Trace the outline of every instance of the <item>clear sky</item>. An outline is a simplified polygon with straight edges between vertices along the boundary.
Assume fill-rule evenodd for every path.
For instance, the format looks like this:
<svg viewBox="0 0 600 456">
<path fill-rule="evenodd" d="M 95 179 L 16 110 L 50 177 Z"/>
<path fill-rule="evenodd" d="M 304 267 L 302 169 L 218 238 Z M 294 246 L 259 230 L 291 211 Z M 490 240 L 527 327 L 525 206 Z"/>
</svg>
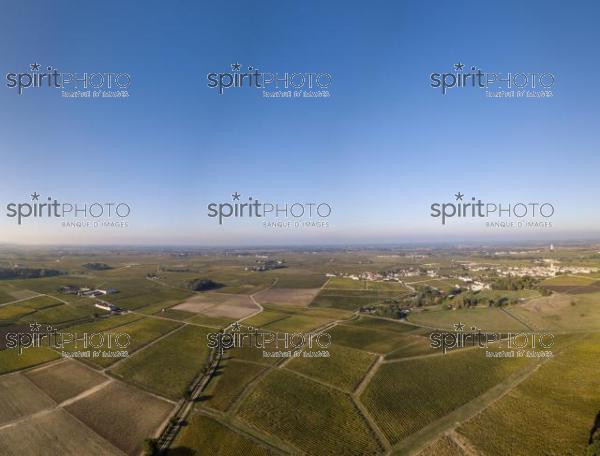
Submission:
<svg viewBox="0 0 600 456">
<path fill-rule="evenodd" d="M 600 187 L 598 60 L 600 5 L 597 1 L 508 1 L 496 2 L 348 1 L 100 2 L 32 1 L 4 2 L 0 19 L 0 242 L 44 243 L 187 244 L 207 245 L 406 242 L 415 240 L 522 239 L 597 237 L 600 220 L 597 204 Z M 494 202 L 550 202 L 556 207 L 552 230 L 501 230 L 459 220 L 443 225 L 429 214 L 432 202 L 452 202 L 456 192 Z M 133 207 L 128 229 L 68 229 L 51 220 L 28 220 L 20 226 L 5 215 L 9 202 L 31 202 L 32 192 L 70 202 L 125 201 Z M 253 220 L 231 220 L 221 226 L 206 215 L 209 202 L 230 202 L 234 192 L 272 202 L 328 202 L 333 207 L 328 229 L 272 230 Z M 329 99 L 266 99 L 256 90 L 231 89 L 222 95 L 207 87 L 207 73 L 229 71 L 233 62 L 271 72 L 327 72 L 333 76 Z M 33 62 L 67 72 L 128 72 L 132 78 L 128 99 L 65 99 L 54 89 L 26 89 L 22 96 L 6 86 L 5 74 L 27 72 Z M 429 73 L 453 72 L 456 62 L 488 72 L 547 72 L 555 74 L 552 99 L 489 99 L 478 89 L 451 89 L 446 96 L 430 86 Z"/>
</svg>

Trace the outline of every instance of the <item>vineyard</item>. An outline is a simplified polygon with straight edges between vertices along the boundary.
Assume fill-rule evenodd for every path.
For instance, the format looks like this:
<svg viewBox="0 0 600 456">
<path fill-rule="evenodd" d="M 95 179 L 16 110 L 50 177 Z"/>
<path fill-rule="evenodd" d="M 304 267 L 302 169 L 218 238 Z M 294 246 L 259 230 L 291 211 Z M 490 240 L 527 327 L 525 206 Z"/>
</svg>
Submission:
<svg viewBox="0 0 600 456">
<path fill-rule="evenodd" d="M 361 399 L 391 443 L 395 443 L 478 396 L 524 365 L 527 361 L 512 359 L 486 358 L 481 350 L 466 350 L 443 355 L 386 364 L 381 366 L 367 387 Z"/>
<path fill-rule="evenodd" d="M 313 454 L 335 454 L 339 455 L 354 454 L 377 454 L 381 449 L 364 418 L 348 395 L 285 371 L 273 370 L 261 381 L 242 405 L 239 413 L 241 418 L 252 426 L 268 433 L 273 433 L 291 443 L 303 451 Z"/>
</svg>

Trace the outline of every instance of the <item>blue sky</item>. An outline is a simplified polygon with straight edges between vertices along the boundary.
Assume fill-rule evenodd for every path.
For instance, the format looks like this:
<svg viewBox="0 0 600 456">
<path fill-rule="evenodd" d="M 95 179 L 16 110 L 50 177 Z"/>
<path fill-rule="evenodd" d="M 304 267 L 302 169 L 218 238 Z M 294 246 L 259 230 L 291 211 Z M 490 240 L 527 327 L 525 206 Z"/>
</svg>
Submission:
<svg viewBox="0 0 600 456">
<path fill-rule="evenodd" d="M 597 2 L 498 2 L 482 6 L 481 2 L 259 2 L 176 2 L 169 8 L 166 2 L 99 2 L 95 3 L 26 1 L 4 4 L 0 22 L 1 85 L 0 90 L 0 211 L 0 242 L 48 243 L 276 244 L 378 242 L 457 239 L 558 239 L 596 236 L 600 219 L 595 206 L 599 192 L 599 101 L 597 85 L 600 6 Z M 68 201 L 127 201 L 134 209 L 127 230 L 68 230 L 49 220 L 17 226 L 3 215 L 8 202 L 26 202 L 33 191 Z M 489 201 L 550 201 L 557 207 L 552 230 L 498 230 L 462 221 L 444 226 L 428 215 L 431 203 L 451 201 L 457 191 Z M 273 202 L 326 201 L 333 206 L 329 229 L 267 230 L 254 220 L 238 220 L 220 226 L 206 216 L 208 202 L 229 202 L 234 191 Z M 61 98 L 56 90 L 29 89 L 21 96 L 5 85 L 4 75 L 26 71 L 33 61 L 69 72 L 127 72 L 133 76 L 129 99 L 74 100 Z M 207 73 L 228 71 L 235 62 L 274 72 L 327 72 L 333 75 L 330 99 L 263 99 L 258 91 L 232 89 L 221 96 L 207 86 Z M 490 72 L 552 72 L 556 77 L 553 99 L 487 99 L 480 90 L 453 89 L 446 97 L 428 85 L 430 72 L 450 72 L 457 61 Z"/>
</svg>

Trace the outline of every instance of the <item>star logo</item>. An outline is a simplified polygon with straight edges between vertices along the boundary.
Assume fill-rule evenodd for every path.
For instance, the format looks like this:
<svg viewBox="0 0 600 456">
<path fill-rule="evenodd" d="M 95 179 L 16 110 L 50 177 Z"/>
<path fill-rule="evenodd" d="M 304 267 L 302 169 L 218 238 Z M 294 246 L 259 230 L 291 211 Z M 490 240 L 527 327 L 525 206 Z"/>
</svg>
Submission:
<svg viewBox="0 0 600 456">
<path fill-rule="evenodd" d="M 239 201 L 241 194 L 240 194 L 237 192 L 235 192 L 232 196 L 233 200 L 235 200 Z"/>
<path fill-rule="evenodd" d="M 458 193 L 454 195 L 456 199 L 456 201 L 460 200 L 462 201 L 464 196 L 465 195 L 460 192 L 458 192 Z"/>
<path fill-rule="evenodd" d="M 41 325 L 39 323 L 35 322 L 34 323 L 30 323 L 30 330 L 33 332 L 39 332 L 41 327 Z"/>
<path fill-rule="evenodd" d="M 236 322 L 232 324 L 232 327 L 233 331 L 240 331 L 241 325 L 236 320 Z"/>
<path fill-rule="evenodd" d="M 458 331 L 463 331 L 465 326 L 461 321 L 460 323 L 454 324 L 454 329 Z"/>
<path fill-rule="evenodd" d="M 231 67 L 232 71 L 240 71 L 241 69 L 241 64 L 237 63 L 233 63 L 235 64 L 231 64 Z"/>
<path fill-rule="evenodd" d="M 36 201 L 40 199 L 39 198 L 40 195 L 36 193 L 38 192 L 33 192 L 35 193 L 31 195 L 31 197 L 32 201 Z"/>
<path fill-rule="evenodd" d="M 31 71 L 35 71 L 35 72 L 39 71 L 40 67 L 40 63 L 39 65 L 36 61 L 36 63 L 30 64 Z"/>
<path fill-rule="evenodd" d="M 462 71 L 464 67 L 464 64 L 463 64 L 459 62 L 460 63 L 454 64 L 455 71 Z"/>
</svg>

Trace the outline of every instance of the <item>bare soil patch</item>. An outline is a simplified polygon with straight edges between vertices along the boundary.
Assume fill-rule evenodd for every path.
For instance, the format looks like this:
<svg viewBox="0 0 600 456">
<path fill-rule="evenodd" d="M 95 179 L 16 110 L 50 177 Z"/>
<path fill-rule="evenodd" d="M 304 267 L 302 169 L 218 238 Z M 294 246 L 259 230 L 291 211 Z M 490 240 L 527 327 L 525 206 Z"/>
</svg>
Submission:
<svg viewBox="0 0 600 456">
<path fill-rule="evenodd" d="M 51 412 L 38 414 L 14 426 L 4 428 L 0 428 L 0 455 L 29 455 L 52 454 L 64 456 L 96 455 L 100 456 L 111 455 L 121 455 L 122 453 L 108 442 L 82 424 L 62 409 L 56 409 Z"/>
<path fill-rule="evenodd" d="M 139 454 L 142 448 L 143 440 L 152 435 L 161 423 L 165 420 L 172 408 L 172 404 L 150 395 L 138 389 L 119 382 L 114 382 L 95 393 L 67 406 L 67 410 L 97 433 L 128 454 Z"/>
<path fill-rule="evenodd" d="M 270 288 L 255 295 L 255 299 L 262 304 L 271 304 L 295 306 L 308 307 L 319 292 L 320 288 L 301 289 L 277 288 Z"/>
<path fill-rule="evenodd" d="M 173 309 L 186 311 L 211 317 L 224 317 L 237 319 L 242 318 L 255 312 L 260 309 L 251 301 L 250 296 L 242 295 L 211 293 L 206 293 L 191 297 L 184 302 L 173 307 Z"/>
<path fill-rule="evenodd" d="M 64 362 L 45 368 L 33 370 L 25 374 L 34 384 L 50 397 L 59 403 L 76 396 L 87 390 L 92 388 L 106 381 L 105 377 L 94 370 L 72 360 Z"/>
<path fill-rule="evenodd" d="M 55 403 L 41 392 L 24 376 L 19 374 L 0 377 L 0 425 L 13 421 L 47 408 L 53 407 Z"/>
</svg>

